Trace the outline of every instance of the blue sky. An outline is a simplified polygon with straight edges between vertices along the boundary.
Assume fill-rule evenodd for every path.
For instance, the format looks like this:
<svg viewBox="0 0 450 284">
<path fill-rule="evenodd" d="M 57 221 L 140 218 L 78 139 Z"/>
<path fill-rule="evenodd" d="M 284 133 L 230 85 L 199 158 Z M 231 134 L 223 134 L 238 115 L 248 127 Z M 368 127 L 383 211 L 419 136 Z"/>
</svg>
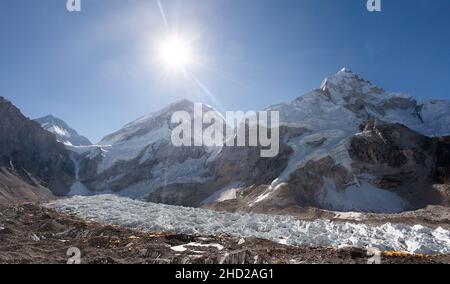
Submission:
<svg viewBox="0 0 450 284">
<path fill-rule="evenodd" d="M 19 107 L 25 115 L 34 118 L 49 114 L 58 116 L 95 142 L 105 135 L 140 116 L 154 111 L 175 100 L 182 98 L 208 103 L 221 110 L 258 110 L 272 104 L 291 100 L 318 86 L 323 78 L 346 66 L 387 90 L 408 93 L 419 99 L 450 99 L 450 0 L 382 0 L 382 13 L 369 13 L 366 9 L 366 0 L 161 0 L 168 21 L 165 26 L 156 0 L 82 0 L 82 13 L 67 13 L 65 0 L 0 0 L 0 95 L 6 97 Z M 163 68 L 154 62 L 154 47 L 168 31 L 180 34 L 192 41 L 193 49 L 202 62 L 188 68 L 188 76 L 165 76 Z"/>
</svg>

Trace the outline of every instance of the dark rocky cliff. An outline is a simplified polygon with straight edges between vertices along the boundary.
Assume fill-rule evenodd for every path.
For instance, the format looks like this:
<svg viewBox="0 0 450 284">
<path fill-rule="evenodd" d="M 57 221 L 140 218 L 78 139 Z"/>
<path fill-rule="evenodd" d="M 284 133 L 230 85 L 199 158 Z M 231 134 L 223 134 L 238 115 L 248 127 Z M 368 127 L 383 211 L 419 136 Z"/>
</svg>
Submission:
<svg viewBox="0 0 450 284">
<path fill-rule="evenodd" d="M 62 195 L 68 192 L 70 187 L 74 181 L 74 166 L 69 154 L 62 143 L 57 142 L 55 135 L 48 132 L 41 128 L 39 124 L 25 117 L 13 104 L 0 96 L 0 167 L 34 187 L 44 187 L 50 189 L 55 195 Z"/>
</svg>

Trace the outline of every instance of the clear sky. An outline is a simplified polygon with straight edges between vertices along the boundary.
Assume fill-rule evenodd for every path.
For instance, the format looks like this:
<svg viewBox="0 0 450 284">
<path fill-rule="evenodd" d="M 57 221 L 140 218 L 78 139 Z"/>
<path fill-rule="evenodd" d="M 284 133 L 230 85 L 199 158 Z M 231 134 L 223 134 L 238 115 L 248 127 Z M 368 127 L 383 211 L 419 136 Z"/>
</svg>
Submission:
<svg viewBox="0 0 450 284">
<path fill-rule="evenodd" d="M 382 0 L 382 13 L 369 13 L 366 9 L 366 0 L 161 0 L 164 18 L 156 0 L 82 0 L 82 13 L 70 13 L 66 12 L 66 0 L 0 0 L 0 94 L 13 102 L 29 117 L 34 118 L 49 114 L 60 117 L 81 133 L 96 142 L 102 137 L 140 116 L 158 109 L 175 100 L 182 98 L 208 103 L 221 110 L 258 110 L 272 104 L 291 100 L 318 86 L 323 78 L 346 66 L 387 90 L 408 93 L 419 99 L 450 99 L 450 0 Z M 186 67 L 186 74 L 169 74 L 155 59 L 155 47 L 166 35 L 176 33 L 188 40 L 196 63 Z"/>
</svg>

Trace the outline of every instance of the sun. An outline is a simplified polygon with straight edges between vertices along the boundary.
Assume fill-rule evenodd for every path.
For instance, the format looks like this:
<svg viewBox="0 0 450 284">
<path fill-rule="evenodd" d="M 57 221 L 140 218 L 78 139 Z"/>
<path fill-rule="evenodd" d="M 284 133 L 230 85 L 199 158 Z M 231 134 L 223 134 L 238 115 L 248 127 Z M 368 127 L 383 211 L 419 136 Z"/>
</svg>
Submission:
<svg viewBox="0 0 450 284">
<path fill-rule="evenodd" d="M 185 71 L 186 68 L 193 63 L 193 54 L 190 43 L 181 37 L 177 35 L 173 35 L 165 38 L 160 44 L 158 48 L 158 58 L 163 67 L 165 67 L 168 71 L 173 72 Z"/>
</svg>

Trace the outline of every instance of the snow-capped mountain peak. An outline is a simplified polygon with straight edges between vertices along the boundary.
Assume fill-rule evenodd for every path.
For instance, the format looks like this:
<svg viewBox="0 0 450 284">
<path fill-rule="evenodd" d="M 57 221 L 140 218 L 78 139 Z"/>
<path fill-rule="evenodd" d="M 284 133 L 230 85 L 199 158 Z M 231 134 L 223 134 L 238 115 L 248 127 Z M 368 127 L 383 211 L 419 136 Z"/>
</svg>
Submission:
<svg viewBox="0 0 450 284">
<path fill-rule="evenodd" d="M 329 95 L 332 93 L 335 95 L 342 95 L 342 96 L 355 94 L 356 93 L 372 93 L 377 94 L 385 92 L 383 89 L 373 85 L 371 82 L 364 79 L 360 76 L 352 71 L 348 68 L 344 68 L 335 74 L 326 78 L 322 83 L 320 87 L 321 90 Z"/>
<path fill-rule="evenodd" d="M 176 101 L 159 110 L 143 116 L 125 125 L 123 128 L 124 129 L 133 127 L 137 125 L 141 125 L 145 124 L 154 119 L 164 115 L 171 114 L 177 111 L 188 111 L 193 109 L 194 102 L 193 104 L 193 102 L 186 99 L 182 99 L 177 101 Z"/>
<path fill-rule="evenodd" d="M 180 100 L 165 107 L 160 110 L 141 117 L 127 124 L 116 132 L 108 135 L 99 142 L 102 151 L 100 156 L 91 155 L 88 159 L 94 163 L 97 170 L 89 173 L 93 175 L 98 174 L 105 177 L 97 180 L 94 185 L 88 185 L 88 187 L 100 188 L 100 190 L 121 190 L 121 194 L 141 197 L 157 189 L 164 188 L 176 183 L 191 183 L 203 181 L 206 176 L 205 164 L 214 159 L 222 147 L 174 147 L 171 140 L 172 130 L 177 126 L 171 123 L 172 115 L 178 111 L 184 111 L 190 114 L 192 119 L 197 116 L 194 112 L 196 104 L 188 100 Z M 215 110 L 207 105 L 201 104 L 203 114 Z"/>
<path fill-rule="evenodd" d="M 159 110 L 139 118 L 127 124 L 119 130 L 103 138 L 98 144 L 101 145 L 109 145 L 120 144 L 126 141 L 138 139 L 149 135 L 153 138 L 156 137 L 151 133 L 158 130 L 161 130 L 166 138 L 170 138 L 170 121 L 173 114 L 178 111 L 185 111 L 192 115 L 194 114 L 194 107 L 195 103 L 186 99 L 182 99 L 174 102 Z M 211 111 L 216 111 L 211 107 L 202 103 L 202 112 L 205 113 Z M 153 139 L 147 139 L 147 141 L 152 141 Z"/>
<path fill-rule="evenodd" d="M 446 101 L 436 104 L 431 101 L 419 102 L 409 95 L 395 92 L 389 92 L 380 87 L 373 84 L 348 68 L 343 68 L 338 72 L 324 79 L 319 88 L 304 95 L 289 103 L 285 103 L 268 108 L 274 110 L 279 110 L 284 124 L 293 124 L 305 126 L 311 129 L 319 129 L 327 125 L 339 129 L 347 128 L 356 122 L 360 123 L 368 119 L 373 118 L 392 123 L 399 123 L 427 136 L 438 136 L 450 134 L 450 127 L 447 122 L 450 111 L 450 102 Z"/>
<path fill-rule="evenodd" d="M 50 115 L 34 120 L 39 123 L 43 129 L 55 134 L 58 141 L 66 145 L 71 146 L 85 146 L 92 145 L 88 138 L 80 135 L 77 131 L 70 127 L 67 123 L 60 119 L 51 115 Z"/>
</svg>

